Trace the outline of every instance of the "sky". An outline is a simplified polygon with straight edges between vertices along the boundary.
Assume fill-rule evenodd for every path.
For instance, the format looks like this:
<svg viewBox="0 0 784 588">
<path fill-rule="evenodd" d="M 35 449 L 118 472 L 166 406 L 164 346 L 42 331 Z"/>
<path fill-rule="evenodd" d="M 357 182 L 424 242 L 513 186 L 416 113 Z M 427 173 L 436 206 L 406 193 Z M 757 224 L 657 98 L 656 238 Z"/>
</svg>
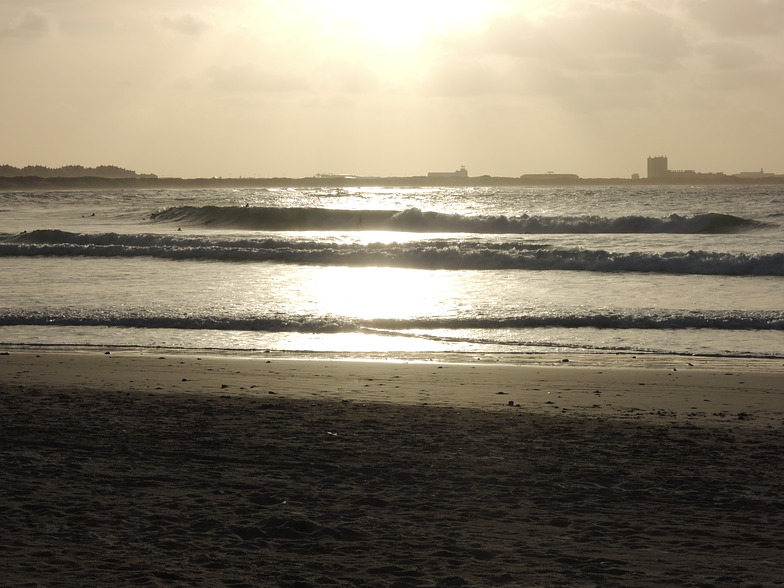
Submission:
<svg viewBox="0 0 784 588">
<path fill-rule="evenodd" d="M 470 175 L 516 176 L 527 173 L 574 173 L 584 177 L 628 177 L 635 172 L 645 176 L 647 156 L 668 155 L 671 169 L 734 173 L 763 170 L 784 174 L 784 0 L 3 0 L 0 4 L 0 165 L 113 165 L 166 177 L 303 177 L 325 172 L 376 176 L 412 176 L 467 167 Z"/>
</svg>

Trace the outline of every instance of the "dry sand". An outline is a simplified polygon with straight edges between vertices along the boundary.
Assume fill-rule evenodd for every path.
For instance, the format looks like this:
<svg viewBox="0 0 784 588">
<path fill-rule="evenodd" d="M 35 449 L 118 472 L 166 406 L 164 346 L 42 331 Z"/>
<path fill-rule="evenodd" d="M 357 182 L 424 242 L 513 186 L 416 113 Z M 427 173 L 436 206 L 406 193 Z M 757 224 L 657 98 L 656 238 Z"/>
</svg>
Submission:
<svg viewBox="0 0 784 588">
<path fill-rule="evenodd" d="M 784 586 L 784 488 L 782 362 L 667 359 L 633 361 L 627 357 L 597 365 L 575 355 L 568 363 L 550 356 L 522 365 L 322 361 L 132 353 L 10 351 L 0 356 L 0 584 L 10 586 L 126 586 Z"/>
</svg>

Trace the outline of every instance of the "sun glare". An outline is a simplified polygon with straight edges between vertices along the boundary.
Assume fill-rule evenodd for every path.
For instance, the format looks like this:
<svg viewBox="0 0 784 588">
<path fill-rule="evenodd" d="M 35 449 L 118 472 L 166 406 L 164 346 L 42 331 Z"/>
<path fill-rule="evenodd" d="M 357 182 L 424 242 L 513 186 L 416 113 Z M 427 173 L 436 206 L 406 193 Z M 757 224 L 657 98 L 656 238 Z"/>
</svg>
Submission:
<svg viewBox="0 0 784 588">
<path fill-rule="evenodd" d="M 314 300 L 320 312 L 339 316 L 362 319 L 384 318 L 389 319 L 404 319 L 441 315 L 454 294 L 454 278 L 442 272 L 397 268 L 371 267 L 358 268 L 344 267 L 321 268 L 315 275 L 309 285 Z"/>
<path fill-rule="evenodd" d="M 498 8 L 498 3 L 491 0 L 387 0 L 380 1 L 358 0 L 308 0 L 307 4 L 313 13 L 324 25 L 334 27 L 364 39 L 387 45 L 404 45 L 416 43 L 428 37 L 448 32 L 475 27 Z"/>
</svg>

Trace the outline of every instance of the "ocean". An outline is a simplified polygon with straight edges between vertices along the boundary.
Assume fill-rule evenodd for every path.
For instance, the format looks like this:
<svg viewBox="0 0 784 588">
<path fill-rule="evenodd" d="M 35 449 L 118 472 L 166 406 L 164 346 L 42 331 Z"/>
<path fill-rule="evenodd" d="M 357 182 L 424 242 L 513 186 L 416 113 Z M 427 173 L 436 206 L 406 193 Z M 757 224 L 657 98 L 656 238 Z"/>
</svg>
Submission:
<svg viewBox="0 0 784 588">
<path fill-rule="evenodd" d="M 628 186 L 605 187 L 180 189 L 0 192 L 0 345 L 201 350 L 382 358 L 441 357 L 473 359 L 566 353 L 784 358 L 784 186 Z"/>
</svg>

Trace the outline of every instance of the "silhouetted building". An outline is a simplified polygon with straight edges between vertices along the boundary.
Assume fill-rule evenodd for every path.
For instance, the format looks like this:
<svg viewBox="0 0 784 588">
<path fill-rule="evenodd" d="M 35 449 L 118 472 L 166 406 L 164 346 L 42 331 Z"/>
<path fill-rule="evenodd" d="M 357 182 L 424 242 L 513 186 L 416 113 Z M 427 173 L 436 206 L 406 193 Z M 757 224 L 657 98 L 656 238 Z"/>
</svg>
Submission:
<svg viewBox="0 0 784 588">
<path fill-rule="evenodd" d="M 468 173 L 465 166 L 461 166 L 460 169 L 453 172 L 429 172 L 428 175 L 429 178 L 468 178 Z"/>
<path fill-rule="evenodd" d="M 708 173 L 691 170 L 670 170 L 668 166 L 668 160 L 666 156 L 659 156 L 655 157 L 648 157 L 647 163 L 648 173 L 648 179 L 667 184 L 693 182 L 713 183 L 725 180 L 727 177 L 723 172 L 712 172 Z"/>
<path fill-rule="evenodd" d="M 763 171 L 765 170 L 761 168 L 759 172 L 743 172 L 736 174 L 738 178 L 751 179 L 760 179 L 776 177 L 776 173 L 767 173 Z"/>
<path fill-rule="evenodd" d="M 655 157 L 648 157 L 647 162 L 647 175 L 648 179 L 665 178 L 669 176 L 668 159 L 666 156 L 657 156 Z"/>
<path fill-rule="evenodd" d="M 318 173 L 312 176 L 316 178 L 327 179 L 355 179 L 359 176 L 352 174 L 345 174 L 323 173 Z"/>
</svg>

